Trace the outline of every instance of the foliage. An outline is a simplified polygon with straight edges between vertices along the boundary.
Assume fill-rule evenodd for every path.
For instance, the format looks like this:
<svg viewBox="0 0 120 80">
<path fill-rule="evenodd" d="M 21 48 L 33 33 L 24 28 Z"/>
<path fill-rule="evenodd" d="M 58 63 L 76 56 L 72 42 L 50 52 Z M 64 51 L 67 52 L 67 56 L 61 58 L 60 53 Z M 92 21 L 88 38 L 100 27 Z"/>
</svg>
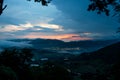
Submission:
<svg viewBox="0 0 120 80">
<path fill-rule="evenodd" d="M 18 49 L 12 48 L 14 49 L 10 48 L 12 49 L 5 49 L 5 50 L 1 52 L 0 57 L 0 65 L 5 65 L 3 66 L 9 67 L 15 71 L 17 73 L 18 77 L 22 79 L 23 80 L 25 80 L 22 78 L 27 78 L 25 79 L 29 78 L 29 73 L 30 69 L 29 71 L 31 59 L 33 55 L 34 54 L 32 54 L 30 49 L 24 49 L 20 50 L 22 49 Z"/>
<path fill-rule="evenodd" d="M 90 53 L 85 53 L 78 55 L 80 56 L 75 57 L 75 61 L 73 60 L 72 59 L 72 66 L 78 66 L 75 68 L 73 68 L 77 70 L 75 71 L 81 73 L 81 75 L 79 77 L 80 79 L 85 80 L 120 80 L 119 74 L 120 72 L 120 42 L 118 42 L 113 44 L 98 50 Z M 91 68 L 90 69 L 94 69 L 93 70 L 89 70 L 89 68 L 89 66 L 93 67 Z M 77 63 L 79 64 L 75 65 L 73 63 Z M 89 71 L 86 71 L 87 70 Z"/>
<path fill-rule="evenodd" d="M 17 75 L 16 74 L 10 67 L 0 66 L 0 80 L 17 80 Z"/>
<path fill-rule="evenodd" d="M 56 65 L 50 62 L 45 63 L 42 67 L 38 66 L 40 67 L 34 67 L 32 68 L 32 72 L 34 79 L 35 80 L 73 80 L 71 73 L 65 68 L 59 65 Z"/>
<path fill-rule="evenodd" d="M 13 64 L 14 65 L 18 66 L 17 67 L 21 66 L 22 67 L 29 66 L 30 65 L 29 61 L 30 62 L 33 55 L 34 54 L 32 54 L 30 49 L 21 49 L 23 50 L 12 48 L 14 49 L 5 49 L 5 50 L 1 52 L 0 57 L 0 63 L 6 65 L 6 66 L 10 66 L 14 68 Z"/>
<path fill-rule="evenodd" d="M 118 0 L 90 0 L 91 2 L 91 3 L 88 8 L 88 11 L 97 11 L 98 14 L 105 13 L 108 17 L 110 13 L 110 11 L 114 10 L 115 14 L 113 15 L 120 15 L 120 1 Z M 112 10 L 110 7 L 110 6 L 113 8 Z"/>
<path fill-rule="evenodd" d="M 114 80 L 120 80 L 120 75 L 119 77 L 120 69 L 120 60 L 114 64 L 113 65 L 110 71 L 111 73 L 110 74 L 113 79 Z"/>
<path fill-rule="evenodd" d="M 1 15 L 3 11 L 7 6 L 6 4 L 3 8 L 3 4 L 4 0 L 0 0 L 0 15 Z"/>
<path fill-rule="evenodd" d="M 10 48 L 12 49 L 6 49 L 0 53 L 0 65 L 2 66 L 2 65 L 6 66 L 5 68 L 3 67 L 0 67 L 0 69 L 2 69 L 0 74 L 5 76 L 9 76 L 7 77 L 11 79 L 10 80 L 15 80 L 13 79 L 12 79 L 11 78 L 14 72 L 14 76 L 13 77 L 16 75 L 17 75 L 18 79 L 19 80 L 72 80 L 72 76 L 70 72 L 65 68 L 59 65 L 55 65 L 54 63 L 48 62 L 47 62 L 40 66 L 36 67 L 35 66 L 33 67 L 30 66 L 31 62 L 31 59 L 33 55 L 31 54 L 31 50 L 29 49 L 22 49 L 22 50 L 14 48 Z M 0 78 L 4 78 L 5 77 L 0 77 Z M 2 79 L 0 79 L 0 80 L 4 80 Z M 12 70 L 14 71 L 13 73 Z M 4 72 L 6 73 L 3 73 Z"/>
<path fill-rule="evenodd" d="M 48 4 L 52 1 L 50 0 L 34 0 L 34 2 L 38 2 L 42 4 L 44 6 L 48 6 Z M 3 10 L 8 6 L 6 5 L 3 7 L 4 0 L 0 0 L 0 16 L 3 12 Z M 28 0 L 26 1 L 30 1 L 32 0 Z"/>
<path fill-rule="evenodd" d="M 91 2 L 89 6 L 88 7 L 88 11 L 97 11 L 98 14 L 105 13 L 108 17 L 110 13 L 110 11 L 114 10 L 115 14 L 114 12 L 114 15 L 119 15 L 120 17 L 120 1 L 118 0 L 90 0 Z M 36 2 L 40 3 L 44 6 L 48 6 L 48 4 L 53 0 L 34 0 L 34 2 Z M 0 0 L 0 15 L 1 15 L 3 11 L 7 6 L 6 4 L 3 8 L 3 4 L 4 0 Z M 28 0 L 26 1 L 30 1 L 32 0 Z M 112 6 L 112 8 L 109 7 Z"/>
<path fill-rule="evenodd" d="M 53 0 L 34 0 L 34 2 L 42 2 L 40 3 L 44 6 L 48 6 L 48 2 L 49 3 Z M 32 0 L 27 0 L 30 1 Z"/>
<path fill-rule="evenodd" d="M 120 44 L 118 41 L 118 43 L 111 45 L 94 52 L 90 53 L 86 54 L 88 53 L 81 54 L 80 56 L 75 57 L 75 61 L 74 59 L 68 61 L 72 64 L 69 65 L 70 66 L 72 67 L 68 67 L 73 71 L 70 71 L 64 64 L 65 64 L 63 61 L 63 64 L 56 62 L 48 62 L 44 63 L 41 65 L 36 67 L 36 66 L 31 67 L 30 64 L 32 56 L 31 49 L 22 49 L 22 50 L 14 48 L 8 49 L 6 49 L 0 53 L 0 80 L 74 80 L 74 76 L 76 79 L 85 80 L 119 80 L 120 66 L 120 58 L 119 60 L 120 55 L 119 52 L 120 54 L 119 48 Z M 93 67 L 91 68 L 90 69 L 94 68 L 95 70 L 95 71 L 87 69 L 89 68 L 89 66 Z M 83 70 L 83 72 L 80 72 L 79 70 L 80 66 Z M 76 70 L 73 69 L 75 65 L 76 67 L 77 65 Z M 73 64 L 75 62 L 75 63 L 78 62 L 78 64 Z M 85 69 L 90 71 L 85 71 L 84 69 Z M 76 59 L 77 57 L 81 59 Z M 87 68 L 85 67 L 86 65 L 87 67 Z"/>
</svg>

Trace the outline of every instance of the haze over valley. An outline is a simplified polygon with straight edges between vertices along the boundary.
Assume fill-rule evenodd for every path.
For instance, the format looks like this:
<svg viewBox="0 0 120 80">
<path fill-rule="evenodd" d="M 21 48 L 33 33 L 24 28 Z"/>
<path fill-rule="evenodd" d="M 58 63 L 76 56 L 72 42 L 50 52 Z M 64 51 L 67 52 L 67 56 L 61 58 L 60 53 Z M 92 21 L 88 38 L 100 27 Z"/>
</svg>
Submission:
<svg viewBox="0 0 120 80">
<path fill-rule="evenodd" d="M 120 80 L 120 22 L 120 0 L 0 0 L 0 80 Z"/>
<path fill-rule="evenodd" d="M 82 53 L 91 52 L 95 51 L 104 47 L 110 45 L 114 43 L 119 42 L 119 40 L 115 39 L 117 40 L 113 39 L 115 40 L 93 40 L 77 41 L 65 42 L 60 40 L 50 39 L 14 39 L 10 40 L 1 40 L 0 47 L 1 51 L 2 49 L 11 48 L 16 48 L 16 47 L 21 49 L 24 48 L 29 48 L 33 50 L 34 56 L 35 59 L 38 60 L 42 58 L 55 59 L 70 57 L 72 57 L 74 55 L 78 55 Z"/>
</svg>

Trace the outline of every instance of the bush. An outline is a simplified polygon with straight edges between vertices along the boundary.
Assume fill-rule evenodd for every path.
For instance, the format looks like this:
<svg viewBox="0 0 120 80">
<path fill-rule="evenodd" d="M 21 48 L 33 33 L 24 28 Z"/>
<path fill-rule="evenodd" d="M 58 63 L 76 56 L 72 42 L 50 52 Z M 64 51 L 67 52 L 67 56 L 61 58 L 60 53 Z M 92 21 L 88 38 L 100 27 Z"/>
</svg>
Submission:
<svg viewBox="0 0 120 80">
<path fill-rule="evenodd" d="M 0 66 L 0 80 L 17 80 L 17 78 L 16 74 L 10 67 Z"/>
</svg>

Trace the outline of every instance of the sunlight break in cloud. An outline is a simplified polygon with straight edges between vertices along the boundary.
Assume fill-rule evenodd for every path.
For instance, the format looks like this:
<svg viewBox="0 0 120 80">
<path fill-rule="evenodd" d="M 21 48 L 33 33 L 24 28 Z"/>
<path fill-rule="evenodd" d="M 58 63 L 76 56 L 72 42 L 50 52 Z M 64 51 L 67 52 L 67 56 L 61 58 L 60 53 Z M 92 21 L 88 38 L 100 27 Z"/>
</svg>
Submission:
<svg viewBox="0 0 120 80">
<path fill-rule="evenodd" d="M 1 32 L 13 32 L 21 30 L 25 30 L 23 29 L 25 28 L 14 25 L 6 25 L 6 26 L 1 28 L 0 31 Z"/>
<path fill-rule="evenodd" d="M 56 31 L 63 31 L 63 27 L 59 25 L 46 23 L 41 23 L 36 26 L 39 26 L 43 28 L 45 28 L 54 29 Z"/>
<path fill-rule="evenodd" d="M 13 25 L 7 25 L 1 28 L 0 27 L 0 32 L 13 32 L 23 30 L 30 28 L 34 27 L 33 26 L 31 23 L 27 23 L 25 24 Z"/>
<path fill-rule="evenodd" d="M 31 23 L 26 23 L 26 24 L 12 25 L 7 25 L 1 28 L 0 31 L 1 32 L 13 32 L 22 30 L 26 30 L 32 28 L 34 30 L 41 30 L 46 28 L 55 30 L 56 31 L 63 31 L 63 27 L 59 25 L 46 23 L 33 24 Z M 38 28 L 33 28 L 36 26 L 40 27 Z"/>
</svg>

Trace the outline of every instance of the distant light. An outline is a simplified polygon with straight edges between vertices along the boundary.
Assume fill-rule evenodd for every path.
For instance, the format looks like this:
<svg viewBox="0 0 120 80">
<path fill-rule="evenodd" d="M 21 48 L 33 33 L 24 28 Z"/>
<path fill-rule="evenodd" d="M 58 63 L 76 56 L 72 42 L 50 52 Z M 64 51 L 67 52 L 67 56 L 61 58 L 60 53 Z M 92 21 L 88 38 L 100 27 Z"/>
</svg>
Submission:
<svg viewBox="0 0 120 80">
<path fill-rule="evenodd" d="M 39 60 L 43 61 L 47 61 L 49 59 L 47 58 L 42 58 Z"/>
</svg>

